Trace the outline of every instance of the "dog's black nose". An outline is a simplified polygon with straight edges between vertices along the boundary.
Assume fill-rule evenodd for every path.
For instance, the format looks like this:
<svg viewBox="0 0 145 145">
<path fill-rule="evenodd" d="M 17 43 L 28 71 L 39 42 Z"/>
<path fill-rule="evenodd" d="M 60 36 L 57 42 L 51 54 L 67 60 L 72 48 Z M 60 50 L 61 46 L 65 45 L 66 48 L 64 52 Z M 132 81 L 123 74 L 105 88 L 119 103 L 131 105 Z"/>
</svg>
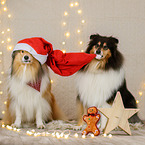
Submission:
<svg viewBox="0 0 145 145">
<path fill-rule="evenodd" d="M 96 54 L 100 54 L 101 52 L 101 50 L 99 48 L 96 52 Z"/>
<path fill-rule="evenodd" d="M 30 59 L 29 58 L 29 56 L 25 55 L 24 58 L 26 60 Z"/>
</svg>

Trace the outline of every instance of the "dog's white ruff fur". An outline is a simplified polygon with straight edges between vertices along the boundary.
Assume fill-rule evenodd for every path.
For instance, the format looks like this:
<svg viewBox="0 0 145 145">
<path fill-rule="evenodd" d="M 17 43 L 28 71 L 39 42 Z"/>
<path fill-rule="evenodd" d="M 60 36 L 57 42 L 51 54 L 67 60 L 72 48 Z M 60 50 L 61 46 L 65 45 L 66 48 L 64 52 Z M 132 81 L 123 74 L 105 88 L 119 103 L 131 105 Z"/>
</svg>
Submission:
<svg viewBox="0 0 145 145">
<path fill-rule="evenodd" d="M 43 120 L 47 120 L 48 119 L 47 116 L 50 116 L 49 120 L 50 119 L 52 119 L 51 112 L 52 111 L 49 103 L 43 98 L 42 99 L 42 94 L 46 89 L 46 88 L 50 82 L 48 76 L 48 74 L 44 74 L 44 75 L 42 78 L 40 92 L 34 89 L 29 86 L 23 81 L 18 80 L 15 76 L 9 77 L 8 85 L 11 96 L 10 96 L 12 100 L 9 108 L 12 115 L 16 116 L 16 120 L 15 120 L 14 124 L 16 127 L 20 127 L 21 125 L 21 121 L 34 121 L 35 117 L 36 119 L 36 123 L 38 128 L 42 126 L 43 126 Z"/>
<path fill-rule="evenodd" d="M 114 91 L 115 90 L 117 90 L 124 80 L 124 71 L 125 70 L 121 69 L 118 71 L 111 70 L 107 71 L 99 71 L 98 69 L 97 73 L 83 72 L 79 72 L 77 75 L 77 83 L 76 83 L 79 95 L 80 95 L 80 99 L 83 103 L 84 107 L 86 104 L 86 106 L 91 107 L 91 106 L 102 107 L 103 104 L 107 101 Z"/>
</svg>

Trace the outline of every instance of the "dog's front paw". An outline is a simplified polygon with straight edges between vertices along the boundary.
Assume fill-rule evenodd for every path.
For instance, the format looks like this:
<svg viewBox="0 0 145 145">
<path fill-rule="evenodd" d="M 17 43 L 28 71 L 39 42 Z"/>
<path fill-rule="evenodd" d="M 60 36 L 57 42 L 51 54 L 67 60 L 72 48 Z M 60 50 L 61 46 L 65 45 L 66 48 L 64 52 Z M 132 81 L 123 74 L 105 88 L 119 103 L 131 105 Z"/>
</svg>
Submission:
<svg viewBox="0 0 145 145">
<path fill-rule="evenodd" d="M 37 128 L 40 129 L 45 129 L 46 128 L 44 124 L 37 124 Z"/>
<path fill-rule="evenodd" d="M 15 128 L 20 128 L 21 126 L 21 124 L 14 124 L 16 123 L 10 125 L 12 126 L 10 127 Z"/>
</svg>

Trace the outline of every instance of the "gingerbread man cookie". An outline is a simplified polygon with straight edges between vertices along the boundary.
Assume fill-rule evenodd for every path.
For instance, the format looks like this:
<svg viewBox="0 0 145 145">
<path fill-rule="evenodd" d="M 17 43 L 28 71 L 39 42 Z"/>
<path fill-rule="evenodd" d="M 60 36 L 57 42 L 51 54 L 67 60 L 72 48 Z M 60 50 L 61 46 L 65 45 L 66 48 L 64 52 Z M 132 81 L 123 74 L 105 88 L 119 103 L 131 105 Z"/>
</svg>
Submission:
<svg viewBox="0 0 145 145">
<path fill-rule="evenodd" d="M 100 133 L 99 129 L 97 128 L 97 124 L 101 116 L 99 115 L 101 114 L 97 114 L 98 112 L 97 108 L 95 107 L 92 107 L 88 108 L 88 115 L 84 115 L 83 118 L 83 119 L 87 124 L 87 125 L 86 129 L 81 133 L 84 135 L 86 135 L 91 132 L 96 136 L 98 136 Z"/>
</svg>

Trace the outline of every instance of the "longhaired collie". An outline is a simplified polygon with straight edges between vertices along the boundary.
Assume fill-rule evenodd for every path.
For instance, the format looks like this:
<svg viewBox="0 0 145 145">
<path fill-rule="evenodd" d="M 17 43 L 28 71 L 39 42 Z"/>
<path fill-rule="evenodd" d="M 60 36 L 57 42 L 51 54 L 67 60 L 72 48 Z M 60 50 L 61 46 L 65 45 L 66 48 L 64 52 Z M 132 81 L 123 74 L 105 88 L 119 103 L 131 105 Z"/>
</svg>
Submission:
<svg viewBox="0 0 145 145">
<path fill-rule="evenodd" d="M 117 45 L 119 41 L 116 38 L 112 37 L 101 36 L 97 34 L 90 36 L 90 40 L 87 50 L 86 48 L 86 53 L 92 54 L 96 54 L 96 58 L 93 59 L 90 63 L 85 66 L 78 72 L 77 77 L 77 81 L 76 85 L 78 89 L 78 95 L 77 99 L 78 105 L 78 125 L 83 125 L 82 116 L 87 113 L 87 108 L 92 107 L 90 106 L 95 106 L 98 108 L 106 108 L 111 106 L 116 95 L 116 94 L 118 90 L 121 94 L 125 108 L 137 108 L 136 101 L 132 94 L 127 89 L 125 77 L 123 67 L 123 60 L 124 60 L 122 55 L 118 50 Z M 107 119 L 106 119 L 102 114 L 100 124 L 101 122 L 101 129 L 103 130 L 106 124 Z M 136 113 L 129 121 L 133 123 L 141 121 L 137 115 Z"/>
<path fill-rule="evenodd" d="M 36 123 L 37 128 L 41 128 L 39 129 L 45 128 L 44 122 L 46 122 L 50 121 L 54 119 L 65 119 L 64 115 L 63 114 L 60 110 L 51 91 L 51 85 L 50 81 L 48 68 L 46 64 L 41 65 L 41 63 L 37 60 L 29 53 L 27 51 L 19 50 L 18 51 L 14 51 L 12 55 L 12 61 L 11 70 L 10 74 L 8 78 L 8 92 L 7 109 L 5 114 L 4 119 L 5 124 L 8 124 L 13 126 L 14 127 L 20 127 L 24 124 L 31 123 Z"/>
</svg>

